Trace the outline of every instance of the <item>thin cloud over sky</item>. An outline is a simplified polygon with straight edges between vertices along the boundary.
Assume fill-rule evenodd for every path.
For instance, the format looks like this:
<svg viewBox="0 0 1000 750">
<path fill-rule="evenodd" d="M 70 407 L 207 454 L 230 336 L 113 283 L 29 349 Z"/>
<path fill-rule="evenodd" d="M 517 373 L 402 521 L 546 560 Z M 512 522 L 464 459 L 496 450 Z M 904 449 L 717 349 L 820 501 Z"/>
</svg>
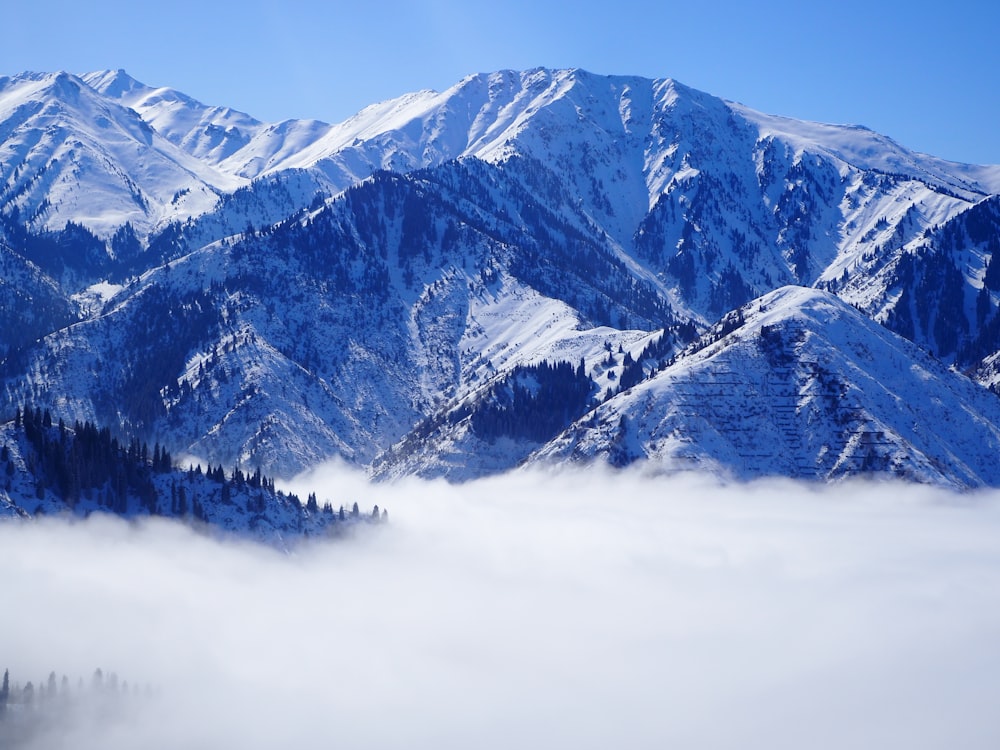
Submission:
<svg viewBox="0 0 1000 750">
<path fill-rule="evenodd" d="M 288 554 L 250 544 L 218 541 L 165 521 L 128 524 L 113 519 L 0 526 L 5 561 L 0 642 L 13 678 L 38 681 L 51 671 L 88 677 L 96 667 L 157 688 L 160 699 L 138 707 L 132 719 L 109 728 L 76 720 L 36 748 L 404 747 L 465 748 L 551 747 L 994 748 L 1000 739 L 995 703 L 1000 685 L 1000 508 L 994 495 L 956 497 L 930 488 L 851 484 L 822 489 L 779 481 L 731 488 L 695 477 L 668 479 L 592 471 L 548 475 L 524 473 L 457 486 L 413 481 L 369 488 L 334 468 L 308 478 L 331 498 L 347 493 L 390 510 L 390 523 L 343 541 L 310 544 Z"/>
</svg>

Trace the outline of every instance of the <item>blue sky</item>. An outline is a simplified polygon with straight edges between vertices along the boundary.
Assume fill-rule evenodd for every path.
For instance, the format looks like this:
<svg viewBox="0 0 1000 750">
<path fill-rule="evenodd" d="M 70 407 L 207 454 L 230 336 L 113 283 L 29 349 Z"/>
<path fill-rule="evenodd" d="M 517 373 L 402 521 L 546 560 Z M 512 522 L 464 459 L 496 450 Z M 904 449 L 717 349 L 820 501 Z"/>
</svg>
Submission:
<svg viewBox="0 0 1000 750">
<path fill-rule="evenodd" d="M 582 1 L 571 5 L 525 0 L 488 4 L 442 0 L 348 4 L 331 0 L 244 0 L 239 3 L 181 0 L 166 4 L 95 0 L 85 5 L 48 0 L 8 4 L 2 15 L 6 32 L 0 50 L 0 75 L 29 70 L 85 71 L 120 67 L 149 85 L 175 87 L 207 103 L 229 105 L 265 120 L 306 117 L 338 122 L 369 103 L 422 88 L 445 89 L 467 74 L 507 68 L 580 67 L 597 73 L 671 77 L 693 87 L 771 113 L 819 121 L 864 124 L 913 149 L 960 161 L 1000 164 L 1000 43 L 1000 4 L 975 0 L 927 1 L 843 0 L 839 3 L 769 2 Z"/>
</svg>

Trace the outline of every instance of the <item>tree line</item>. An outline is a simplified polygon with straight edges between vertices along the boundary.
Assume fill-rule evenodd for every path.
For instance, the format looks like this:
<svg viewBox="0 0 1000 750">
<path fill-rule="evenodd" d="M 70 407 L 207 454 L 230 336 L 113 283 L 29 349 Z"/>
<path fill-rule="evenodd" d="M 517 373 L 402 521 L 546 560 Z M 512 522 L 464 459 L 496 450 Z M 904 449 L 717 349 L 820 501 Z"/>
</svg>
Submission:
<svg viewBox="0 0 1000 750">
<path fill-rule="evenodd" d="M 276 489 L 274 479 L 265 475 L 259 468 L 251 472 L 235 466 L 228 475 L 222 466 L 191 466 L 185 471 L 175 466 L 170 451 L 156 443 L 152 448 L 136 439 L 121 443 L 107 427 L 101 428 L 88 421 L 68 427 L 61 418 L 55 425 L 49 410 L 38 407 L 15 410 L 14 433 L 23 439 L 23 464 L 34 485 L 34 496 L 41 509 L 46 498 L 56 497 L 71 511 L 79 513 L 102 510 L 119 515 L 160 515 L 212 523 L 216 509 L 232 505 L 246 512 L 248 525 L 253 527 L 255 517 L 266 515 L 271 507 L 294 528 L 306 533 L 320 531 L 342 521 L 385 521 L 389 513 L 376 505 L 370 513 L 363 513 L 356 502 L 348 509 L 341 505 L 338 512 L 328 500 L 321 505 L 315 493 L 310 493 L 304 503 L 297 495 Z M 9 495 L 13 493 L 13 480 L 17 471 L 11 447 L 0 446 L 0 462 Z"/>
<path fill-rule="evenodd" d="M 106 673 L 98 667 L 87 682 L 83 677 L 78 677 L 75 682 L 70 680 L 66 674 L 58 677 L 56 671 L 51 671 L 46 679 L 42 679 L 35 682 L 29 680 L 22 684 L 11 679 L 9 669 L 5 669 L 0 687 L 0 719 L 16 711 L 40 710 L 54 702 L 87 695 L 118 696 L 143 695 L 150 696 L 155 692 L 153 687 L 148 684 L 130 683 L 119 678 L 115 672 Z"/>
<path fill-rule="evenodd" d="M 12 679 L 9 670 L 5 669 L 0 687 L 0 747 L 10 750 L 20 747 L 33 747 L 46 746 L 46 735 L 58 734 L 81 721 L 95 721 L 107 723 L 138 709 L 141 704 L 156 697 L 158 690 L 148 684 L 130 683 L 126 680 L 120 680 L 114 672 L 106 673 L 98 667 L 88 681 L 81 677 L 72 682 L 64 673 L 60 679 L 53 670 L 46 679 L 21 683 Z"/>
</svg>

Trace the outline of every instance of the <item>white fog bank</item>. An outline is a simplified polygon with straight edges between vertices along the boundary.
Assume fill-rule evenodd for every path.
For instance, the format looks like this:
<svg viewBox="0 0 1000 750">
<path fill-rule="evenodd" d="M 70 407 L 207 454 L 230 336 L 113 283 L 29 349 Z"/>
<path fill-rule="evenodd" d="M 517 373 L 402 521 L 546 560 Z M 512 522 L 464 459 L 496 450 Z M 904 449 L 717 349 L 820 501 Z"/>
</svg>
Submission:
<svg viewBox="0 0 1000 750">
<path fill-rule="evenodd" d="M 853 484 L 824 489 L 780 482 L 725 488 L 699 478 L 657 479 L 592 471 L 557 475 L 521 474 L 459 486 L 413 482 L 369 488 L 334 468 L 309 477 L 320 496 L 389 508 L 390 523 L 346 540 L 304 547 L 289 556 L 257 545 L 216 542 L 172 523 L 154 521 L 133 526 L 111 519 L 0 525 L 0 666 L 20 680 L 43 680 L 51 672 L 88 678 L 97 667 L 135 683 L 156 685 L 160 698 L 137 707 L 130 720 L 110 726 L 75 720 L 32 745 L 46 750 L 144 748 L 648 748 L 1000 748 L 1000 505 L 997 494 L 958 496 L 923 487 Z"/>
</svg>

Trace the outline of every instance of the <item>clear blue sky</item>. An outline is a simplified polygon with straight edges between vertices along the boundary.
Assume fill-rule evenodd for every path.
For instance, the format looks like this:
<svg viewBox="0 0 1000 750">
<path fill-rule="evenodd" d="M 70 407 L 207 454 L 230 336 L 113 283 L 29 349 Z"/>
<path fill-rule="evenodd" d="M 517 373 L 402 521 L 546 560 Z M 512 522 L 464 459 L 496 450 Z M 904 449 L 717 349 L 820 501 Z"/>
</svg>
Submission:
<svg viewBox="0 0 1000 750">
<path fill-rule="evenodd" d="M 467 74 L 507 68 L 580 67 L 596 73 L 672 77 L 688 85 L 769 113 L 830 122 L 864 124 L 911 148 L 958 161 L 1000 164 L 1000 4 L 987 0 L 846 0 L 818 3 L 789 0 L 762 2 L 585 1 L 569 4 L 532 0 L 486 3 L 445 0 L 344 3 L 333 0 L 245 0 L 229 3 L 177 0 L 170 3 L 98 0 L 87 3 L 30 0 L 8 4 L 0 14 L 4 30 L 0 53 L 0 75 L 29 70 L 81 72 L 120 67 L 149 85 L 175 87 L 206 103 L 229 105 L 265 120 L 312 118 L 339 122 L 367 104 L 421 88 L 445 89 Z"/>
</svg>

